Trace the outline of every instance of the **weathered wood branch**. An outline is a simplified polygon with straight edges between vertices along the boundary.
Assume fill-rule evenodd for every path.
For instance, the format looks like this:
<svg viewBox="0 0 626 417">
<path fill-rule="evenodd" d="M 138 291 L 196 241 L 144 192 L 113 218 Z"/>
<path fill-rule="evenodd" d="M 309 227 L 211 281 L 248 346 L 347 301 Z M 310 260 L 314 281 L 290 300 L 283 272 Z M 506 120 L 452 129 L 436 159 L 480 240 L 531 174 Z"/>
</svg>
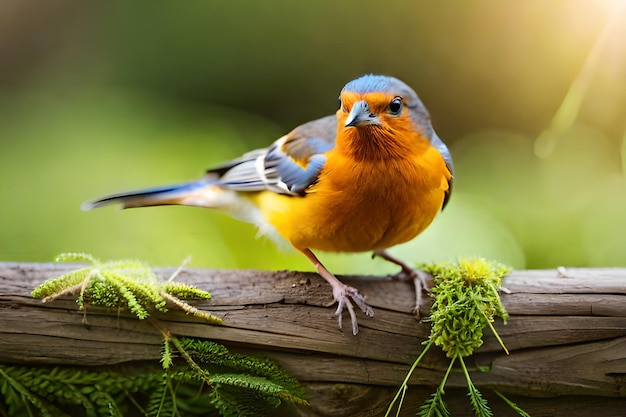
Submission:
<svg viewBox="0 0 626 417">
<path fill-rule="evenodd" d="M 383 415 L 391 397 L 405 376 L 410 365 L 421 351 L 429 332 L 429 323 L 417 321 L 411 313 L 414 301 L 412 284 L 379 277 L 343 277 L 344 281 L 358 287 L 375 309 L 375 318 L 359 317 L 361 333 L 355 338 L 347 328 L 343 333 L 337 329 L 330 289 L 316 274 L 291 272 L 226 271 L 190 269 L 182 272 L 176 279 L 212 292 L 212 301 L 194 304 L 225 319 L 223 326 L 210 325 L 182 313 L 159 315 L 159 325 L 177 335 L 213 339 L 235 349 L 250 350 L 276 359 L 305 385 L 314 406 L 297 410 L 302 415 Z M 467 364 L 489 367 L 489 372 L 472 371 L 472 379 L 486 393 L 490 387 L 506 394 L 533 416 L 621 415 L 626 405 L 626 269 L 569 269 L 565 278 L 555 270 L 516 271 L 505 278 L 504 285 L 511 293 L 502 295 L 503 302 L 511 316 L 507 324 L 495 323 L 496 328 L 511 353 L 508 357 L 491 334 L 485 334 L 485 343 Z M 86 320 L 73 299 L 59 299 L 46 304 L 29 296 L 32 289 L 45 280 L 73 269 L 76 265 L 0 263 L 0 363 L 106 365 L 135 361 L 156 360 L 160 357 L 161 336 L 149 322 L 136 320 L 123 312 L 88 307 Z M 440 381 L 449 360 L 434 348 L 425 358 L 413 376 L 405 415 L 414 415 L 417 404 L 424 401 Z M 453 372 L 447 386 L 446 397 L 453 415 L 472 415 L 466 396 L 464 376 Z M 497 397 L 486 394 L 496 415 L 513 415 Z M 166 279 L 174 268 L 160 268 L 157 273 Z M 428 313 L 428 305 L 422 309 L 423 316 Z"/>
</svg>

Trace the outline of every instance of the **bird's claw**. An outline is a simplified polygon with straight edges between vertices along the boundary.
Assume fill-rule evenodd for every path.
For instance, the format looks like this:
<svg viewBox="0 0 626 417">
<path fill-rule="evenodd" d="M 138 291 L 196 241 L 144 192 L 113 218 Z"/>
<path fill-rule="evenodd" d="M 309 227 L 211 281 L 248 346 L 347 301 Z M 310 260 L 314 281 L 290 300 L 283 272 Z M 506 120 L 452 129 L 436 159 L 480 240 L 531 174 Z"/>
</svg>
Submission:
<svg viewBox="0 0 626 417">
<path fill-rule="evenodd" d="M 363 295 L 355 288 L 345 285 L 342 286 L 333 290 L 333 295 L 338 304 L 335 314 L 338 318 L 338 323 L 339 329 L 342 329 L 342 314 L 344 309 L 347 308 L 351 319 L 353 335 L 357 335 L 359 331 L 356 314 L 353 306 L 352 301 L 361 309 L 366 316 L 371 317 L 375 315 L 372 307 L 365 303 Z"/>
<path fill-rule="evenodd" d="M 426 272 L 418 269 L 405 268 L 403 267 L 397 274 L 391 275 L 391 279 L 402 280 L 409 280 L 413 281 L 415 288 L 415 305 L 412 312 L 418 320 L 421 317 L 420 308 L 423 303 L 422 291 L 425 290 L 430 293 L 429 279 L 431 281 L 432 276 Z"/>
</svg>

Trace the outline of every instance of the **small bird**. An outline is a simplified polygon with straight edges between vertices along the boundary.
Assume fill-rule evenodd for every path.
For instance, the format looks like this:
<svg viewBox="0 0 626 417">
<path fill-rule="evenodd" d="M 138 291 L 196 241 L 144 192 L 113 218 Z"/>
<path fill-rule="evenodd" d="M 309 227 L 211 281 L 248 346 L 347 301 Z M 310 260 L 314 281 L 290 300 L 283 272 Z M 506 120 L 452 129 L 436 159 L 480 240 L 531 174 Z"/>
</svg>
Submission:
<svg viewBox="0 0 626 417">
<path fill-rule="evenodd" d="M 262 234 L 277 242 L 284 240 L 307 257 L 317 271 L 331 286 L 334 299 L 338 304 L 336 312 L 340 330 L 342 326 L 342 311 L 347 308 L 351 319 L 353 334 L 358 334 L 358 324 L 352 301 L 368 316 L 373 317 L 373 310 L 358 290 L 343 283 L 324 266 L 312 251 L 353 252 L 373 251 L 373 256 L 379 256 L 400 266 L 400 275 L 416 279 L 418 273 L 387 252 L 387 248 L 411 240 L 423 231 L 447 204 L 452 188 L 454 168 L 448 148 L 435 133 L 427 110 L 416 94 L 408 85 L 394 77 L 368 74 L 351 81 L 344 86 L 339 96 L 340 106 L 335 114 L 300 125 L 268 147 L 250 151 L 240 157 L 208 170 L 202 178 L 190 182 L 111 195 L 83 204 L 81 209 L 86 210 L 118 202 L 125 208 L 165 205 L 180 205 L 222 209 L 235 218 L 255 224 Z"/>
</svg>

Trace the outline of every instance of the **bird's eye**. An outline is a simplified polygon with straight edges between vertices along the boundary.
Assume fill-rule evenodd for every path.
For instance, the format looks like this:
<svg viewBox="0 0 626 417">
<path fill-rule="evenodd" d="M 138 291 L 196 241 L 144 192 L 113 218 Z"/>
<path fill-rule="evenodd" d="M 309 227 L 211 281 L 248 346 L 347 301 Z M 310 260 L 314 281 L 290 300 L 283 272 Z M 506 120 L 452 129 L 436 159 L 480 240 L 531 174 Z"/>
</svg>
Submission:
<svg viewBox="0 0 626 417">
<path fill-rule="evenodd" d="M 401 113 L 403 105 L 402 100 L 400 97 L 395 97 L 390 103 L 388 107 L 390 113 L 394 115 L 398 115 Z"/>
<path fill-rule="evenodd" d="M 345 106 L 344 105 L 343 101 L 340 98 L 339 103 L 340 109 L 345 113 L 347 113 L 348 112 Z"/>
</svg>

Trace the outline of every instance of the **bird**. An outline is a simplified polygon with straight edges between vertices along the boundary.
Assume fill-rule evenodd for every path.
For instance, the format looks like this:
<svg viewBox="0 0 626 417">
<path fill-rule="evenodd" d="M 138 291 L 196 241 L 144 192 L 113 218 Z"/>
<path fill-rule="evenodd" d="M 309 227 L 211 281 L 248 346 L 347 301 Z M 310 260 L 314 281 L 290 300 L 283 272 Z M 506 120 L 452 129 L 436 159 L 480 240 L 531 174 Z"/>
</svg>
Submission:
<svg viewBox="0 0 626 417">
<path fill-rule="evenodd" d="M 278 243 L 286 241 L 310 261 L 320 276 L 330 284 L 337 307 L 335 313 L 341 330 L 343 311 L 347 310 L 351 320 L 353 334 L 357 336 L 359 329 L 354 304 L 367 316 L 373 317 L 374 311 L 357 289 L 345 284 L 326 268 L 313 251 L 334 252 L 368 252 L 401 266 L 398 276 L 417 278 L 416 271 L 389 253 L 386 249 L 413 239 L 428 227 L 436 216 L 449 202 L 454 176 L 454 165 L 448 148 L 434 131 L 428 111 L 414 90 L 404 82 L 392 76 L 365 74 L 347 83 L 340 91 L 339 108 L 336 113 L 300 125 L 265 148 L 252 150 L 239 157 L 210 169 L 199 179 L 171 185 L 115 194 L 83 203 L 82 209 L 87 210 L 119 202 L 124 209 L 160 205 L 180 205 L 220 209 L 237 219 L 254 224 L 262 234 Z"/>
</svg>

